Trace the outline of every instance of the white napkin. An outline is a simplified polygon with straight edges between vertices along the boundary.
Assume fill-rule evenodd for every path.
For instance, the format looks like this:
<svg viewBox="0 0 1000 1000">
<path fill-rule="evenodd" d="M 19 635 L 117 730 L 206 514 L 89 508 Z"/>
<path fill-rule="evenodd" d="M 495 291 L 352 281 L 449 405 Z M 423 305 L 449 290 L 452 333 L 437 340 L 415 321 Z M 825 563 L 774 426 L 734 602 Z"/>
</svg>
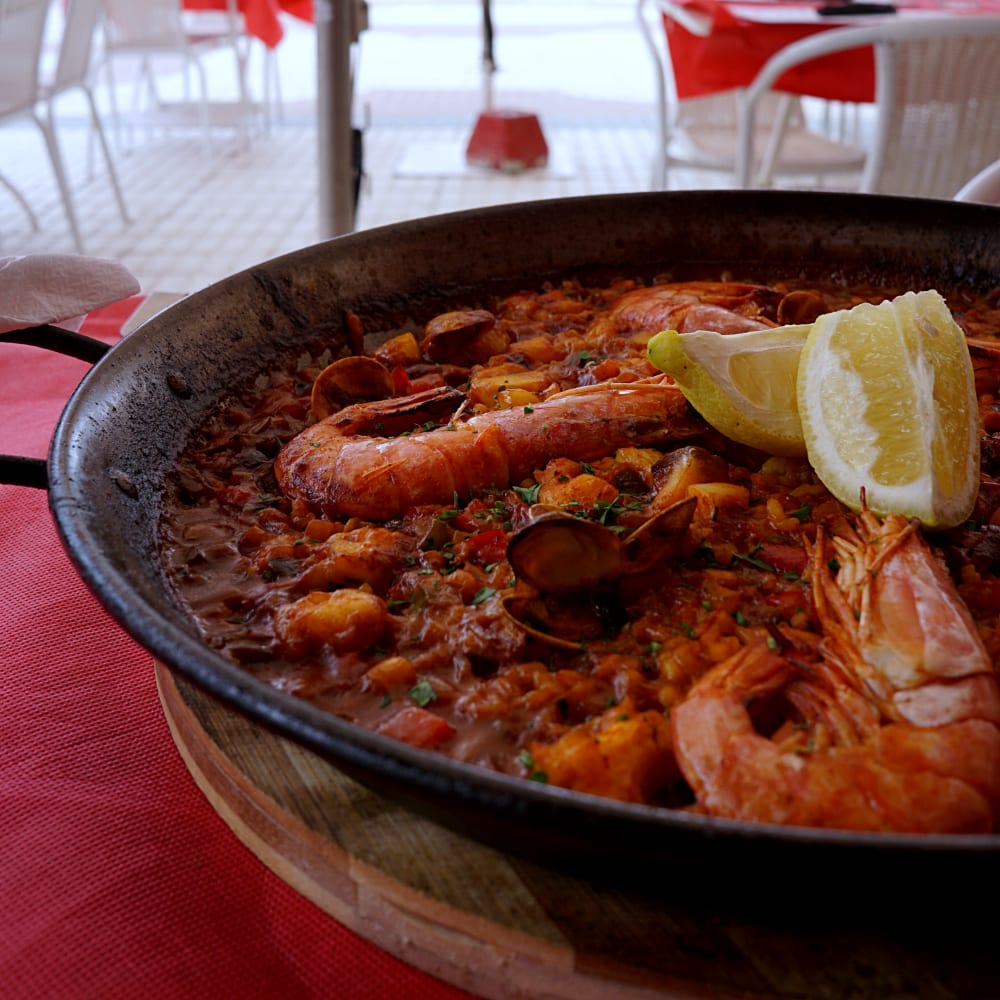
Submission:
<svg viewBox="0 0 1000 1000">
<path fill-rule="evenodd" d="M 139 282 L 123 265 L 113 260 L 65 254 L 33 254 L 16 257 L 0 257 L 0 333 L 48 323 L 76 329 L 86 313 L 140 292 Z"/>
</svg>

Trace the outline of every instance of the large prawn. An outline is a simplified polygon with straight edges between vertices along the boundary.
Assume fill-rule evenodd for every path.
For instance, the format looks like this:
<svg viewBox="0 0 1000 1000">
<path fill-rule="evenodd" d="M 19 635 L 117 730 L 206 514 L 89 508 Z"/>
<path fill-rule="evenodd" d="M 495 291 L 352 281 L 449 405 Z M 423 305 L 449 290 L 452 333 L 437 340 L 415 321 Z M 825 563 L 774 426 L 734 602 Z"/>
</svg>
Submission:
<svg viewBox="0 0 1000 1000">
<path fill-rule="evenodd" d="M 285 494 L 308 501 L 333 514 L 386 520 L 418 504 L 445 504 L 476 491 L 513 485 L 556 456 L 589 462 L 625 445 L 645 445 L 688 436 L 703 426 L 692 414 L 682 393 L 672 382 L 661 377 L 631 383 L 601 383 L 558 392 L 536 405 L 489 411 L 435 429 L 396 437 L 377 436 L 401 420 L 418 418 L 435 406 L 454 407 L 465 395 L 443 387 L 401 398 L 350 405 L 303 431 L 282 450 L 275 463 L 276 477 Z"/>
<path fill-rule="evenodd" d="M 801 664 L 762 643 L 747 647 L 703 676 L 672 715 L 672 734 L 680 768 L 695 794 L 700 811 L 742 820 L 851 829 L 917 832 L 992 832 L 1000 816 L 1000 693 L 991 660 L 955 587 L 913 524 L 894 514 L 881 522 L 864 509 L 854 535 L 830 541 L 819 535 L 812 557 L 814 598 L 824 632 L 823 661 Z M 769 734 L 757 730 L 750 707 L 783 700 L 796 716 Z M 832 555 L 839 565 L 835 575 L 827 565 Z"/>
<path fill-rule="evenodd" d="M 705 329 L 727 334 L 764 329 L 777 325 L 810 322 L 827 309 L 818 293 L 810 291 L 795 291 L 788 293 L 767 286 L 725 281 L 690 281 L 683 283 L 665 283 L 641 287 L 623 294 L 613 305 L 611 315 L 620 329 L 645 329 L 656 331 L 669 328 L 684 332 Z"/>
<path fill-rule="evenodd" d="M 288 443 L 274 465 L 279 484 L 288 495 L 315 503 L 329 513 L 387 520 L 415 504 L 442 504 L 478 490 L 509 486 L 556 456 L 590 462 L 621 446 L 651 444 L 687 436 L 693 432 L 685 398 L 669 380 L 658 377 L 629 383 L 608 382 L 564 390 L 530 406 L 485 412 L 439 429 L 410 433 L 420 422 L 433 423 L 452 413 L 465 398 L 447 385 L 401 397 L 349 404 L 333 414 L 323 400 L 328 386 L 314 386 L 313 409 L 322 419 Z M 641 287 L 622 294 L 610 308 L 610 324 L 619 330 L 660 329 L 671 324 L 682 329 L 708 328 L 728 332 L 751 330 L 793 320 L 782 315 L 823 308 L 813 293 L 784 293 L 768 287 L 734 282 L 696 281 Z M 494 316 L 479 309 L 441 315 L 427 324 L 421 350 L 433 359 L 439 351 L 464 357 L 473 342 L 481 350 L 472 359 L 484 363 L 487 354 L 509 345 L 508 331 L 498 339 Z M 357 382 L 358 367 L 381 368 L 372 358 L 360 358 L 346 369 L 348 381 Z M 392 393 L 392 377 L 384 370 L 374 392 Z M 339 383 L 343 370 L 337 364 L 337 377 L 323 380 Z M 332 395 L 340 395 L 343 386 L 336 384 Z M 404 431 L 407 437 L 388 437 Z"/>
</svg>

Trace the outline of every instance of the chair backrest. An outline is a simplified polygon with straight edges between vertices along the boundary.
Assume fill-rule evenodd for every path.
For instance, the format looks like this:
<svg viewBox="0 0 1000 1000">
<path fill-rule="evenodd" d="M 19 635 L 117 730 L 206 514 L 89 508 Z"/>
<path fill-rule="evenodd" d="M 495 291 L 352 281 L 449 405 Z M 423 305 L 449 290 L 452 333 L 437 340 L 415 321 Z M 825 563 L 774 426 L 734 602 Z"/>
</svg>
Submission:
<svg viewBox="0 0 1000 1000">
<path fill-rule="evenodd" d="M 732 169 L 735 161 L 735 135 L 739 124 L 743 91 L 739 89 L 679 98 L 669 43 L 670 33 L 679 30 L 698 37 L 706 37 L 712 32 L 712 17 L 703 10 L 666 0 L 636 0 L 636 13 L 641 33 L 652 62 L 654 77 L 656 144 L 653 160 L 653 186 L 666 188 L 668 164 L 683 164 L 695 168 Z M 760 131 L 769 133 L 776 127 L 783 131 L 805 128 L 805 118 L 800 100 L 788 100 L 786 95 L 768 94 L 763 97 L 757 109 L 756 122 Z"/>
<path fill-rule="evenodd" d="M 79 86 L 85 82 L 90 68 L 96 30 L 102 7 L 102 0 L 68 0 L 58 58 L 54 77 L 50 82 L 50 89 L 55 92 L 72 87 Z"/>
<path fill-rule="evenodd" d="M 103 0 L 107 44 L 111 48 L 144 50 L 167 49 L 183 49 L 187 44 L 187 37 L 183 24 L 181 3 L 177 0 Z"/>
<path fill-rule="evenodd" d="M 860 185 L 861 192 L 951 198 L 967 178 L 1000 156 L 1000 16 L 919 16 L 873 24 L 833 29 L 791 44 L 768 61 L 746 92 L 737 161 L 737 180 L 743 187 L 750 184 L 755 107 L 788 68 L 831 53 L 874 46 L 876 77 L 876 129 Z"/>
<path fill-rule="evenodd" d="M 50 0 L 0 0 L 0 116 L 22 111 L 33 107 L 38 97 L 39 89 L 38 74 Z"/>
<path fill-rule="evenodd" d="M 1000 158 L 980 171 L 963 185 L 955 195 L 955 200 L 975 202 L 987 204 L 1000 204 Z"/>
</svg>

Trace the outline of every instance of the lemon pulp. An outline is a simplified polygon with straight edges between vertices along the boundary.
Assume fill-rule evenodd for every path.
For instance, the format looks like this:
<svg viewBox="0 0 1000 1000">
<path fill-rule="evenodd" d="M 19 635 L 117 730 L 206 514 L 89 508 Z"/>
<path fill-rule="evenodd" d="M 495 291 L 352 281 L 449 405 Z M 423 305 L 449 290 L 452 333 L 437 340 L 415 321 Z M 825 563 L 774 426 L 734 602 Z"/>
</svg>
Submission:
<svg viewBox="0 0 1000 1000">
<path fill-rule="evenodd" d="M 879 513 L 893 512 L 920 518 L 928 527 L 949 527 L 967 519 L 974 505 L 979 481 L 979 427 L 972 368 L 965 339 L 942 297 L 936 291 L 910 292 L 877 306 L 868 303 L 817 318 L 802 350 L 797 381 L 798 409 L 808 456 L 817 475 L 840 501 L 858 510 L 862 488 L 869 507 Z"/>
</svg>

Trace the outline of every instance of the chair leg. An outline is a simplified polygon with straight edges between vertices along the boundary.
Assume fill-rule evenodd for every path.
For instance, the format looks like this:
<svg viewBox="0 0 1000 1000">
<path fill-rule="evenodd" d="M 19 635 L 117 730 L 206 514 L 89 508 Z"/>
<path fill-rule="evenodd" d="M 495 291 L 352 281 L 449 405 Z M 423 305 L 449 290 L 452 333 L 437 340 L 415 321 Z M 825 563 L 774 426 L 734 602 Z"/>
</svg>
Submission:
<svg viewBox="0 0 1000 1000">
<path fill-rule="evenodd" d="M 52 166 L 63 202 L 68 223 L 76 250 L 79 254 L 83 254 L 85 250 L 78 224 L 71 193 L 67 179 L 51 115 L 51 108 L 47 117 L 40 116 L 36 112 L 33 117 L 43 134 L 49 154 Z"/>
<path fill-rule="evenodd" d="M 660 191 L 668 189 L 668 169 L 669 153 L 667 148 L 669 132 L 661 109 L 654 132 L 654 140 L 656 144 L 651 170 L 651 190 Z"/>
<path fill-rule="evenodd" d="M 189 72 L 192 68 L 197 76 L 200 91 L 199 114 L 205 137 L 206 149 L 206 156 L 211 157 L 213 152 L 212 132 L 207 75 L 203 63 L 196 55 L 188 55 L 184 72 L 185 78 L 185 86 L 187 86 Z"/>
<path fill-rule="evenodd" d="M 767 145 L 763 155 L 757 178 L 756 187 L 770 187 L 773 182 L 773 177 L 781 146 L 785 135 L 792 110 L 794 98 L 788 94 L 783 94 L 780 101 L 775 115 Z"/>
<path fill-rule="evenodd" d="M 278 55 L 276 50 L 265 48 L 264 58 L 265 62 L 264 70 L 267 99 L 268 119 L 270 120 L 272 106 L 275 110 L 275 117 L 279 123 L 284 123 L 283 108 L 283 98 L 281 89 L 280 68 L 278 62 Z"/>
<path fill-rule="evenodd" d="M 112 159 L 108 143 L 98 114 L 94 97 L 89 88 L 83 88 L 88 103 L 92 125 L 103 153 L 111 185 L 123 223 L 129 224 L 131 219 L 128 213 L 118 177 Z"/>
<path fill-rule="evenodd" d="M 115 142 L 119 150 L 124 149 L 122 116 L 118 106 L 117 93 L 117 80 L 114 70 L 114 56 L 107 52 L 103 60 L 108 91 L 108 99 L 113 127 Z"/>
<path fill-rule="evenodd" d="M 239 112 L 239 132 L 244 149 L 248 148 L 251 136 L 250 123 L 253 107 L 250 97 L 247 76 L 249 50 L 242 50 L 238 39 L 233 38 L 233 51 L 236 64 Z"/>
<path fill-rule="evenodd" d="M 40 228 L 38 220 L 30 205 L 15 185 L 7 178 L 0 173 L 0 185 L 2 185 L 8 190 L 24 211 L 31 225 L 32 231 L 38 232 Z"/>
</svg>

